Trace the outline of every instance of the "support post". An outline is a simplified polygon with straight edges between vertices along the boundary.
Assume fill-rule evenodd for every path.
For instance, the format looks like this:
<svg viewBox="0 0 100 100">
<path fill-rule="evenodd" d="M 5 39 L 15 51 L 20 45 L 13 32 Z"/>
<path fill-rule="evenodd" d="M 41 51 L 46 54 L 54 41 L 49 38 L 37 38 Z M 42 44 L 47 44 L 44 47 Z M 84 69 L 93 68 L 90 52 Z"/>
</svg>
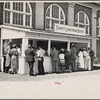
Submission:
<svg viewBox="0 0 100 100">
<path fill-rule="evenodd" d="M 51 40 L 48 40 L 48 54 L 50 57 L 50 53 L 51 45 Z"/>
</svg>

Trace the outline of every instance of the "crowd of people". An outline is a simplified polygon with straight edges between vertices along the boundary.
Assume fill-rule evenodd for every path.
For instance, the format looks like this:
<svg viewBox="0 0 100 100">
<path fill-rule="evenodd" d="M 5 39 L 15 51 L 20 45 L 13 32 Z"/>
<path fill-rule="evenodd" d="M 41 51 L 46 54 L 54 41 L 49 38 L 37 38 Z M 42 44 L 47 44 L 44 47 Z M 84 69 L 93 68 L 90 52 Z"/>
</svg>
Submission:
<svg viewBox="0 0 100 100">
<path fill-rule="evenodd" d="M 3 72 L 12 74 L 16 74 L 18 71 L 18 66 L 19 68 L 18 63 L 18 57 L 20 54 L 20 49 L 19 45 L 13 44 L 10 42 L 8 42 L 8 44 L 4 51 L 6 52 L 6 54 L 4 58 L 5 58 L 5 64 Z"/>
<path fill-rule="evenodd" d="M 68 71 L 75 71 L 76 67 L 78 70 L 93 70 L 93 63 L 95 56 L 94 56 L 95 54 L 93 50 L 92 51 L 90 47 L 88 48 L 81 48 L 78 50 L 76 49 L 74 44 L 72 44 L 70 52 L 66 50 L 63 48 L 59 51 L 54 47 L 53 48 L 51 55 L 52 60 L 53 72 L 56 73 L 54 72 L 59 72 L 59 67 L 61 64 L 65 64 L 65 70 L 67 69 Z M 70 70 L 70 66 L 72 67 L 71 70 Z"/>
<path fill-rule="evenodd" d="M 78 69 L 79 70 L 93 70 L 93 63 L 95 56 L 94 56 L 95 54 L 93 50 L 90 49 L 92 48 L 84 48 L 86 47 L 81 48 L 78 50 L 76 49 L 74 44 L 72 44 L 71 47 L 70 51 L 66 50 L 68 49 L 62 48 L 59 50 L 58 51 L 56 47 L 52 47 L 51 50 L 50 55 L 52 63 L 52 73 L 59 73 L 63 71 L 65 71 L 70 72 L 75 71 L 76 66 Z M 29 75 L 32 76 L 36 76 L 36 74 L 34 70 L 33 71 L 34 64 L 36 59 L 35 59 L 37 56 L 38 64 L 38 69 L 39 75 L 45 75 L 44 64 L 44 55 L 47 54 L 45 50 L 40 46 L 36 48 L 32 47 L 32 45 L 30 44 L 28 44 L 28 48 L 25 50 L 26 60 L 27 64 L 28 62 L 29 70 Z M 13 46 L 11 42 L 9 42 L 5 51 L 6 51 L 5 69 L 4 72 L 7 73 L 14 74 L 18 73 L 19 64 L 18 63 L 19 58 L 18 58 L 21 53 L 20 47 L 18 45 L 14 44 L 13 43 Z"/>
</svg>

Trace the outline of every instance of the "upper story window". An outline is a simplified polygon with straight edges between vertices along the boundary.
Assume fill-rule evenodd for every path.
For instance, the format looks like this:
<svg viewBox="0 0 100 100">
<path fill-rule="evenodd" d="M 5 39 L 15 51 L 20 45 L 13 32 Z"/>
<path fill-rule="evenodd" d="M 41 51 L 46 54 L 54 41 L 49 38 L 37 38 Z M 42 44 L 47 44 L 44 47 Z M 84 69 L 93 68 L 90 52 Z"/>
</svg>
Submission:
<svg viewBox="0 0 100 100">
<path fill-rule="evenodd" d="M 47 9 L 46 14 L 46 16 L 45 29 L 48 30 L 52 30 L 54 26 L 54 23 L 65 24 L 65 15 L 63 10 L 60 6 L 56 4 L 54 4 L 50 5 Z"/>
<path fill-rule="evenodd" d="M 100 16 L 97 20 L 97 35 L 100 36 Z"/>
<path fill-rule="evenodd" d="M 30 4 L 26 2 L 6 2 L 4 6 L 4 23 L 9 24 L 18 25 L 16 26 L 32 27 L 32 12 Z"/>
<path fill-rule="evenodd" d="M 87 36 L 88 35 L 90 34 L 90 24 L 89 19 L 86 13 L 82 11 L 81 11 L 77 13 L 75 17 L 75 26 L 83 28 L 85 28 Z"/>
</svg>

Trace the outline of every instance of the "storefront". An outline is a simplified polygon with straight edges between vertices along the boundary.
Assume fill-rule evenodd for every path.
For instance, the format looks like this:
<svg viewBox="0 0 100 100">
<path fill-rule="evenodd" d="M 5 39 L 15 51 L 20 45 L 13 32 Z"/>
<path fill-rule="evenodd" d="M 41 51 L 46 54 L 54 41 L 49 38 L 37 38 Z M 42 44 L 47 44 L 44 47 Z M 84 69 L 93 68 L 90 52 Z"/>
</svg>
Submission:
<svg viewBox="0 0 100 100">
<path fill-rule="evenodd" d="M 64 25 L 59 24 L 55 24 L 54 31 L 50 32 L 37 30 L 31 29 L 33 30 L 20 28 L 13 27 L 2 25 L 1 28 L 1 53 L 2 59 L 4 55 L 4 53 L 3 52 L 5 47 L 7 46 L 8 41 L 10 41 L 14 44 L 16 44 L 20 45 L 21 51 L 21 55 L 19 57 L 19 74 L 23 74 L 28 73 L 28 65 L 25 61 L 25 50 L 27 47 L 29 42 L 31 42 L 34 47 L 38 47 L 38 46 L 42 45 L 42 47 L 48 54 L 49 55 L 45 55 L 44 60 L 44 66 L 45 72 L 52 72 L 52 64 L 50 55 L 51 47 L 53 46 L 57 46 L 58 48 L 59 49 L 63 47 L 68 50 L 70 51 L 70 47 L 71 43 L 75 43 L 77 47 L 87 47 L 85 46 L 89 47 L 91 42 L 91 38 L 85 36 L 85 29 L 79 28 L 78 29 L 75 27 Z M 36 73 L 38 73 L 37 64 L 37 58 L 34 66 Z M 1 66 L 3 70 L 3 59 L 1 65 Z M 76 34 L 78 33 L 79 35 Z"/>
</svg>

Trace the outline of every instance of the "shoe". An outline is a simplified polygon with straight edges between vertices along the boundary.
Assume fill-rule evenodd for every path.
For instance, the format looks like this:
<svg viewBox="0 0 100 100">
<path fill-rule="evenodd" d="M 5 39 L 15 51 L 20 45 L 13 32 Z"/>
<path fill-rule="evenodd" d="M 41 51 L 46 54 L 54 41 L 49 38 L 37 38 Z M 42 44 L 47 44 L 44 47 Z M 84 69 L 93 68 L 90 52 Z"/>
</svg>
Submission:
<svg viewBox="0 0 100 100">
<path fill-rule="evenodd" d="M 35 73 L 33 76 L 37 76 Z"/>
</svg>

